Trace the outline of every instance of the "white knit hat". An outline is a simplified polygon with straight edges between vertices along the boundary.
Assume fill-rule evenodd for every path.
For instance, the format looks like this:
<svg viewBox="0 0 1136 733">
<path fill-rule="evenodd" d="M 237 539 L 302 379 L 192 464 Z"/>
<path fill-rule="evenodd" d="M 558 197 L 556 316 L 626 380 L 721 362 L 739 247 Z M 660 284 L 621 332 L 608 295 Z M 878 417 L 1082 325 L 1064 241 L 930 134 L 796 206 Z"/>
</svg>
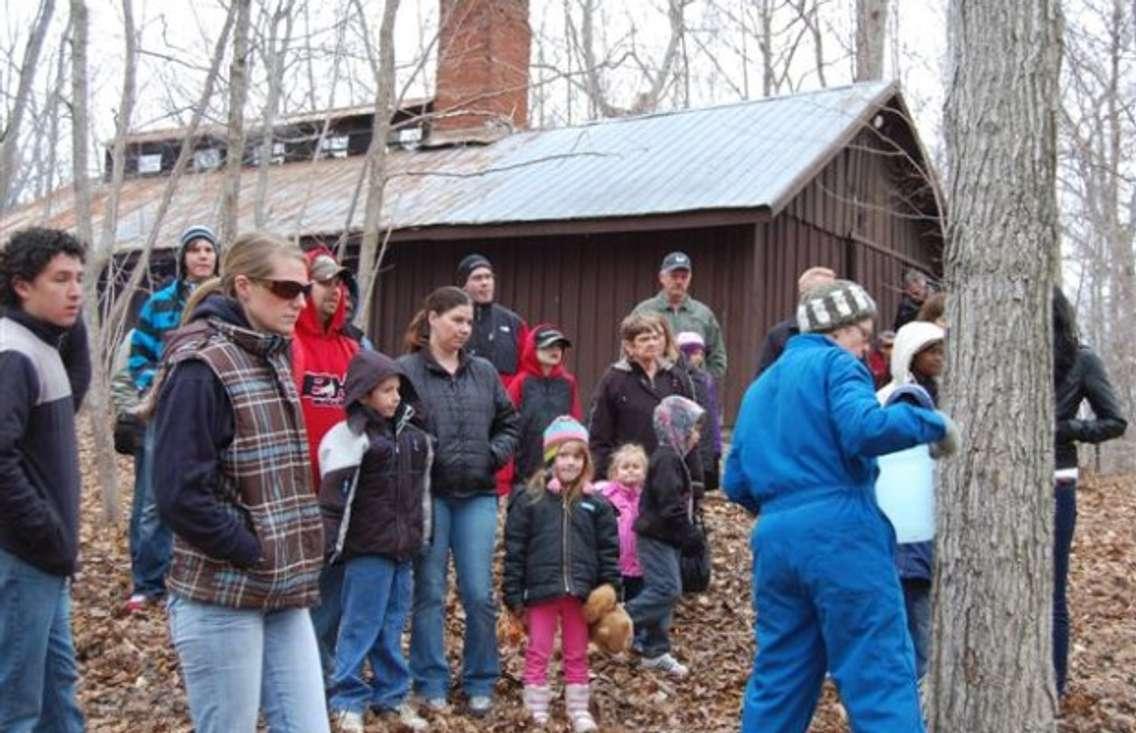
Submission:
<svg viewBox="0 0 1136 733">
<path fill-rule="evenodd" d="M 816 332 L 827 332 L 843 326 L 851 325 L 876 316 L 877 308 L 873 300 L 861 286 L 854 282 L 846 280 L 836 280 L 812 289 L 801 297 L 797 312 L 797 321 L 801 333 Z"/>
</svg>

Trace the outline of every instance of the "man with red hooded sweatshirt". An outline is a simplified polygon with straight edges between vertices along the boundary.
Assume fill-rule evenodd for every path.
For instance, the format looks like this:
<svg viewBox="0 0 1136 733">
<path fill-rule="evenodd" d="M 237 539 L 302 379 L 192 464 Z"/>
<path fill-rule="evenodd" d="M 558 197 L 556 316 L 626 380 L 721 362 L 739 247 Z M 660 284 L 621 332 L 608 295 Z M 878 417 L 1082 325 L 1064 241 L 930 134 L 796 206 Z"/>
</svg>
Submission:
<svg viewBox="0 0 1136 733">
<path fill-rule="evenodd" d="M 307 251 L 312 290 L 297 323 L 293 340 L 293 372 L 304 415 L 313 473 L 313 492 L 317 491 L 320 484 L 318 447 L 325 434 L 337 423 L 343 419 L 344 381 L 349 362 L 359 349 L 359 343 L 344 332 L 347 324 L 346 287 L 342 278 L 349 271 L 340 265 L 327 247 L 319 246 Z"/>
<path fill-rule="evenodd" d="M 514 460 L 498 474 L 498 492 L 502 495 L 511 491 L 513 485 L 526 483 L 538 471 L 544 467 L 543 450 L 543 432 L 558 416 L 569 415 L 578 420 L 582 419 L 576 378 L 564 368 L 565 351 L 572 344 L 556 327 L 542 323 L 526 333 L 517 373 L 507 387 L 507 392 L 520 416 L 520 439 Z"/>
</svg>

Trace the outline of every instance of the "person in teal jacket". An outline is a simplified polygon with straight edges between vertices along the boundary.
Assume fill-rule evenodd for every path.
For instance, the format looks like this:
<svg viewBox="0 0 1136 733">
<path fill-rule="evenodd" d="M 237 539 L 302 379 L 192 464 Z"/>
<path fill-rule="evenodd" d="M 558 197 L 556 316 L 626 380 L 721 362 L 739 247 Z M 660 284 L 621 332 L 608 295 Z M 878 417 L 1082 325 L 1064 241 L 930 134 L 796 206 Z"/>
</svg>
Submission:
<svg viewBox="0 0 1136 733">
<path fill-rule="evenodd" d="M 853 732 L 912 733 L 923 731 L 912 646 L 906 627 L 903 598 L 894 563 L 895 534 L 875 503 L 876 456 L 927 443 L 938 443 L 943 454 L 954 451 L 958 432 L 944 414 L 902 403 L 885 409 L 877 402 L 871 375 L 861 360 L 871 341 L 875 304 L 865 291 L 854 282 L 838 280 L 804 295 L 797 311 L 801 334 L 790 339 L 781 358 L 749 387 L 742 401 L 723 483 L 729 499 L 762 516 L 752 536 L 757 653 L 743 702 L 742 730 L 748 733 L 806 732 L 827 670 L 832 674 L 849 715 Z"/>
</svg>

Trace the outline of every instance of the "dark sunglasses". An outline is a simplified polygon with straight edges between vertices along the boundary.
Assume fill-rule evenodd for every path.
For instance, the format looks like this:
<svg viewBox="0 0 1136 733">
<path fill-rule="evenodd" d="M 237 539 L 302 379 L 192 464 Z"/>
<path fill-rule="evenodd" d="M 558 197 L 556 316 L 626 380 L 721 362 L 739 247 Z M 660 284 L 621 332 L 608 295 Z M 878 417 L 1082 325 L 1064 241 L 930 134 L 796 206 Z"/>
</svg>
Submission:
<svg viewBox="0 0 1136 733">
<path fill-rule="evenodd" d="M 253 278 L 254 281 L 263 285 L 276 296 L 284 300 L 292 300 L 301 294 L 306 297 L 310 297 L 312 287 L 312 283 L 304 284 L 290 280 L 278 280 L 263 278 Z"/>
</svg>

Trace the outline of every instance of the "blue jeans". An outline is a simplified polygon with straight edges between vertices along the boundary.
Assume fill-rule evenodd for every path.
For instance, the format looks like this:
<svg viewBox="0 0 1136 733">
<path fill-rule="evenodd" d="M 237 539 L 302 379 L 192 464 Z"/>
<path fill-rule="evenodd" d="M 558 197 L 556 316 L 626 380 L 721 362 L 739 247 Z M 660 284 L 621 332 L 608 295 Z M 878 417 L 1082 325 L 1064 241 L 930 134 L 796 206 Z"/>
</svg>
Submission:
<svg viewBox="0 0 1136 733">
<path fill-rule="evenodd" d="M 334 564 L 325 564 L 321 571 L 319 581 L 320 605 L 310 611 L 320 651 L 321 665 L 326 688 L 330 690 L 334 673 L 336 643 L 339 633 L 342 610 L 342 590 L 344 575 L 344 562 L 338 562 Z"/>
<path fill-rule="evenodd" d="M 414 595 L 410 663 L 416 692 L 427 698 L 447 697 L 451 674 L 444 650 L 444 609 L 448 580 L 448 561 L 452 550 L 461 602 L 466 616 L 462 663 L 462 687 L 467 696 L 491 696 L 499 675 L 499 659 L 496 634 L 497 613 L 492 575 L 492 562 L 497 522 L 497 498 L 495 494 L 461 498 L 435 497 L 432 502 L 434 526 L 432 544 L 414 563 Z"/>
<path fill-rule="evenodd" d="M 231 608 L 199 602 L 171 593 L 168 604 L 171 635 L 182 668 L 191 716 L 197 733 L 255 733 L 259 710 L 263 707 L 268 728 L 275 733 L 328 733 L 329 729 L 316 640 L 307 608 L 270 611 Z"/>
<path fill-rule="evenodd" d="M 924 579 L 901 579 L 903 590 L 908 629 L 914 648 L 917 679 L 922 679 L 925 673 L 929 656 L 931 641 L 931 582 Z"/>
<path fill-rule="evenodd" d="M 410 561 L 399 562 L 383 556 L 367 555 L 347 560 L 343 583 L 342 621 L 335 653 L 335 670 L 330 706 L 332 710 L 365 713 L 369 705 L 384 710 L 392 710 L 402 703 L 410 689 L 409 668 L 402 652 L 401 639 L 411 605 L 412 581 Z M 373 675 L 372 685 L 363 679 L 364 662 L 369 659 Z"/>
<path fill-rule="evenodd" d="M 172 532 L 160 520 L 152 485 L 153 472 L 151 462 L 154 451 L 155 432 L 152 426 L 146 426 L 142 445 L 135 455 L 135 474 L 134 491 L 129 529 L 129 540 L 134 594 L 156 597 L 165 593 L 165 579 L 172 555 Z"/>
<path fill-rule="evenodd" d="M 78 674 L 70 627 L 70 605 L 69 586 L 66 578 L 46 573 L 5 551 L 0 549 L 0 687 L 0 731 L 7 733 L 67 733 L 84 731 L 84 717 L 76 701 Z"/>
<path fill-rule="evenodd" d="M 1067 591 L 1070 553 L 1075 530 L 1077 513 L 1076 498 L 1076 480 L 1063 480 L 1057 482 L 1055 489 L 1054 564 L 1053 615 L 1053 659 L 1058 695 L 1064 695 L 1067 677 L 1069 640 L 1069 614 L 1067 602 Z"/>
<path fill-rule="evenodd" d="M 674 607 L 682 595 L 678 548 L 650 537 L 638 535 L 637 542 L 639 561 L 644 573 L 642 590 L 624 605 L 632 619 L 636 633 L 635 641 L 641 648 L 641 654 L 646 657 L 656 657 L 670 651 L 669 633 Z"/>
</svg>

